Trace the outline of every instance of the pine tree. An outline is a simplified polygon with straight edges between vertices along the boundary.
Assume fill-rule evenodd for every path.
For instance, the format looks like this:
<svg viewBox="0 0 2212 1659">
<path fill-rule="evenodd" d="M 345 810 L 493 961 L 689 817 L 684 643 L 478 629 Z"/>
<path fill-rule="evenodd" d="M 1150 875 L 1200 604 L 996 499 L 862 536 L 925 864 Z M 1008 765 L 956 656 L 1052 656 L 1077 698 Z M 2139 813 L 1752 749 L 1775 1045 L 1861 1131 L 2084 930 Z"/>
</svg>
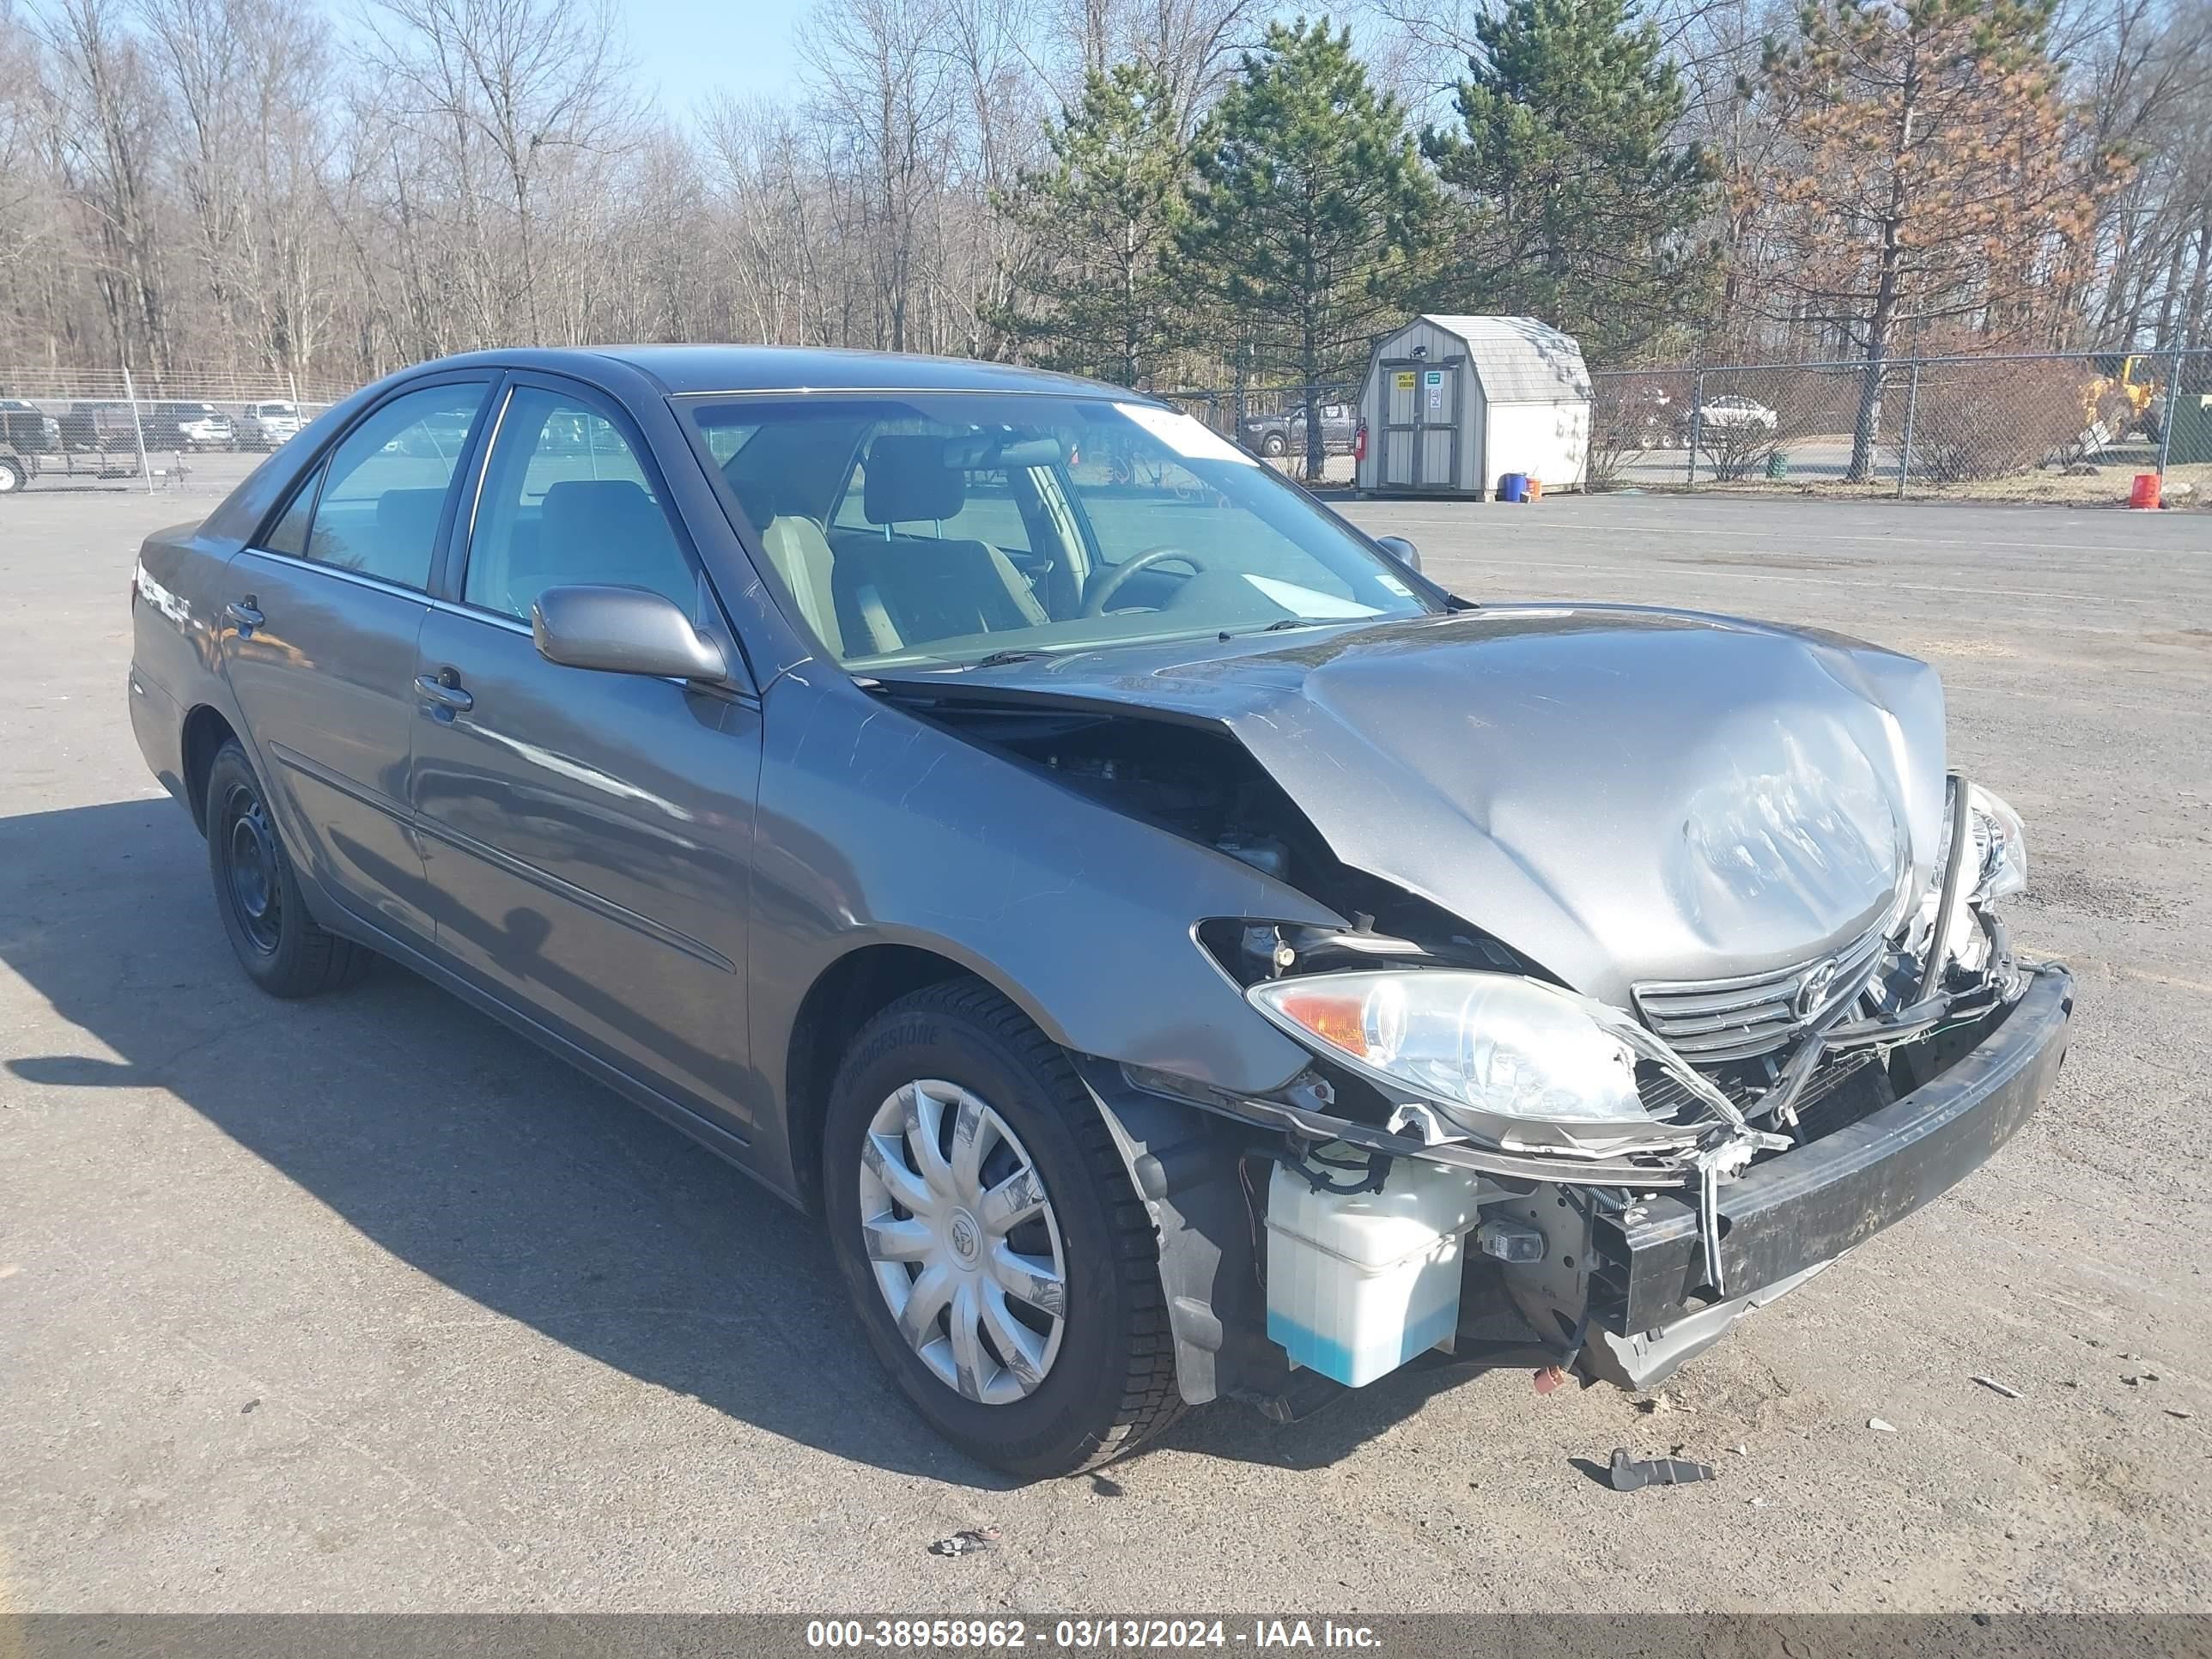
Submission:
<svg viewBox="0 0 2212 1659">
<path fill-rule="evenodd" d="M 1054 162 L 1023 174 L 1017 192 L 999 204 L 1033 237 L 1036 260 L 995 321 L 1033 362 L 1064 371 L 1097 376 L 1133 387 L 1152 380 L 1187 334 L 1163 261 L 1182 213 L 1186 156 L 1168 89 L 1155 72 L 1143 64 L 1123 64 L 1087 74 L 1081 98 L 1047 133 Z"/>
<path fill-rule="evenodd" d="M 1476 24 L 1477 46 L 1456 94 L 1461 130 L 1425 134 L 1423 145 L 1444 182 L 1465 192 L 1469 213 L 1460 256 L 1443 286 L 1460 308 L 1528 312 L 1580 337 L 1594 356 L 1617 356 L 1668 325 L 1694 315 L 1709 296 L 1717 251 L 1693 233 L 1711 206 L 1714 170 L 1696 148 L 1672 142 L 1686 95 L 1654 28 L 1638 21 L 1634 0 L 1514 0 Z"/>
<path fill-rule="evenodd" d="M 1237 343 L 1264 372 L 1289 369 L 1312 388 L 1363 368 L 1369 343 L 1408 303 L 1443 207 L 1421 162 L 1400 105 L 1371 87 L 1346 32 L 1333 31 L 1327 20 L 1271 24 L 1261 50 L 1249 54 L 1196 137 L 1189 216 L 1176 239 L 1182 271 L 1195 294 L 1227 308 Z M 1324 447 L 1321 422 L 1306 422 L 1308 477 L 1319 476 Z"/>
<path fill-rule="evenodd" d="M 1730 181 L 1770 264 L 1774 292 L 1788 313 L 1842 335 L 1863 364 L 1849 478 L 1863 481 L 1873 469 L 1887 362 L 1901 330 L 1969 329 L 1996 341 L 2019 341 L 2077 269 L 2100 201 L 2125 177 L 2119 152 L 2079 138 L 2049 47 L 2050 0 L 1828 0 L 1806 7 L 1796 50 L 1770 55 L 1760 92 L 1793 149 L 1796 164 L 1780 176 L 1746 177 Z"/>
</svg>

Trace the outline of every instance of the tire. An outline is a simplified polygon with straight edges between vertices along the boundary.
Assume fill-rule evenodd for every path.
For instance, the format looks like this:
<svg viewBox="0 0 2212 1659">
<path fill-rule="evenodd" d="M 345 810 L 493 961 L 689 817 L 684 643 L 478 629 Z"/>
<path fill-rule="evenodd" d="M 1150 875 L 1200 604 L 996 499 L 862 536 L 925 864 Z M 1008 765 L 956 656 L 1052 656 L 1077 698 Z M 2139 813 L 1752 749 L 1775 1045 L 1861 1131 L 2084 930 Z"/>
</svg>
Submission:
<svg viewBox="0 0 2212 1659">
<path fill-rule="evenodd" d="M 1287 439 L 1283 434 L 1271 433 L 1264 438 L 1261 447 L 1264 453 L 1271 457 L 1279 457 L 1287 453 Z"/>
<path fill-rule="evenodd" d="M 0 456 L 0 495 L 14 494 L 23 489 L 27 484 L 28 476 L 22 464 L 13 457 Z"/>
<path fill-rule="evenodd" d="M 836 1073 L 823 1127 L 823 1192 L 834 1253 L 870 1343 L 911 1404 L 939 1435 L 976 1461 L 1025 1479 L 1076 1474 L 1122 1455 L 1182 1413 L 1152 1227 L 1103 1121 L 1061 1050 L 991 987 L 964 977 L 927 987 L 891 1005 L 862 1029 Z M 935 1126 L 939 1169 L 956 1170 L 962 1148 L 980 1145 L 981 1170 L 963 1194 L 956 1172 L 933 1191 L 914 1148 L 921 1135 L 899 1130 L 917 1121 Z M 951 1297 L 928 1316 L 919 1344 L 902 1334 L 891 1298 L 939 1296 L 916 1290 L 934 1273 Z M 1034 1194 L 1041 1182 L 1042 1200 L 1025 1220 L 1005 1231 L 975 1192 Z M 954 1320 L 963 1306 L 978 1311 L 965 1352 L 957 1346 Z M 1058 1285 L 1029 1278 L 1024 1267 L 1057 1261 Z M 891 1205 L 900 1192 L 929 1200 L 927 1210 Z M 994 1297 L 999 1329 L 1019 1323 L 1011 1339 L 991 1337 Z M 1040 1301 L 1008 1292 L 1008 1282 L 1037 1290 Z"/>
<path fill-rule="evenodd" d="M 239 963 L 258 987 L 279 999 L 303 998 L 356 983 L 364 975 L 374 955 L 364 947 L 319 927 L 308 913 L 288 854 L 267 808 L 264 793 L 240 745 L 233 738 L 220 749 L 210 769 L 204 808 L 210 871 L 218 909 Z"/>
</svg>

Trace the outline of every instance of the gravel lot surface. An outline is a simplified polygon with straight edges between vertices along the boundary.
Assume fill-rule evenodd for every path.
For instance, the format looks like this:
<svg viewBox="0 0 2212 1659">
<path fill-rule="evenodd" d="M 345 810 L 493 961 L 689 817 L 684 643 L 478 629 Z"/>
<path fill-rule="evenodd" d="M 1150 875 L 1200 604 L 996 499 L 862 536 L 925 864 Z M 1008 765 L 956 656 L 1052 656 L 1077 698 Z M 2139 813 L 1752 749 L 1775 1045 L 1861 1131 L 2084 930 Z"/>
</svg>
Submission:
<svg viewBox="0 0 2212 1659">
<path fill-rule="evenodd" d="M 2034 891 L 2016 913 L 2021 946 L 2072 962 L 2081 994 L 2072 1060 L 2039 1118 L 1963 1188 L 1750 1323 L 1679 1378 L 1663 1414 L 1604 1388 L 1537 1397 L 1526 1372 L 1401 1374 L 1297 1426 L 1217 1407 L 1101 1477 L 1018 1487 L 942 1449 L 903 1409 L 866 1352 L 811 1227 L 672 1132 L 400 970 L 307 1006 L 266 1000 L 235 970 L 211 906 L 201 842 L 143 769 L 124 715 L 127 572 L 148 528 L 205 511 L 238 464 L 213 458 L 180 493 L 43 485 L 0 507 L 0 1610 L 683 1610 L 2203 1609 L 2212 1606 L 2212 517 L 1730 499 L 1553 498 L 1535 507 L 1359 503 L 1355 517 L 1419 542 L 1432 571 L 1474 598 L 1583 596 L 1754 613 L 1859 633 L 1929 656 L 1948 682 L 1957 762 L 2019 806 L 2030 825 Z M 1717 1462 L 1715 1484 L 1620 1496 L 1577 1466 L 1622 1444 Z M 925 1553 L 931 1539 L 981 1524 L 1004 1529 L 998 1550 L 956 1560 Z"/>
</svg>

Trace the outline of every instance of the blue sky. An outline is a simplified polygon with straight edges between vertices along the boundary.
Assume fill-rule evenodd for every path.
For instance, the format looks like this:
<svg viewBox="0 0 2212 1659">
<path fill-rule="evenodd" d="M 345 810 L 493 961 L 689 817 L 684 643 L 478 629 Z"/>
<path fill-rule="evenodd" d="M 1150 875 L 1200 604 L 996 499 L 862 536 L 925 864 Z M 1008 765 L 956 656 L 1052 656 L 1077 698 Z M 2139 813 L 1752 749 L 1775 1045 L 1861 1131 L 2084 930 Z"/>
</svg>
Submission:
<svg viewBox="0 0 2212 1659">
<path fill-rule="evenodd" d="M 665 112 L 684 115 L 719 88 L 738 94 L 782 94 L 789 90 L 798 70 L 792 35 L 807 0 L 626 0 L 622 7 L 630 47 L 644 83 L 658 85 Z"/>
</svg>

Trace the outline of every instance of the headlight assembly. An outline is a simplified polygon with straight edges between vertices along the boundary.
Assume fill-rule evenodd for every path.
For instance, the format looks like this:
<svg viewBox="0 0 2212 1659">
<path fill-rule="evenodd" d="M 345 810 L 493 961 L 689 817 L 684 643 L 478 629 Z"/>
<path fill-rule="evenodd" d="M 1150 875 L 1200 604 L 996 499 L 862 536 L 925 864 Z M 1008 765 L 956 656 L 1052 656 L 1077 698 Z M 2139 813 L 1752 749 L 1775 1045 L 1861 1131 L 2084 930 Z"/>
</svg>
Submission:
<svg viewBox="0 0 2212 1659">
<path fill-rule="evenodd" d="M 1635 1076 L 1636 1052 L 1621 1035 L 1600 1022 L 1584 1000 L 1534 981 L 1505 974 L 1434 969 L 1401 972 L 1337 972 L 1267 981 L 1246 993 L 1257 1010 L 1295 1036 L 1358 1073 L 1434 1102 L 1465 1129 L 1464 1115 L 1583 1130 L 1601 1127 L 1647 1133 L 1662 1127 L 1639 1101 Z M 1495 1122 L 1475 1131 L 1495 1135 Z"/>
<path fill-rule="evenodd" d="M 1978 903 L 2018 893 L 2026 890 L 2028 869 L 2024 829 L 2020 817 L 2006 802 L 1978 785 L 1968 784 L 1968 828 L 1974 865 L 1972 885 L 1968 890 L 1968 901 Z"/>
</svg>

